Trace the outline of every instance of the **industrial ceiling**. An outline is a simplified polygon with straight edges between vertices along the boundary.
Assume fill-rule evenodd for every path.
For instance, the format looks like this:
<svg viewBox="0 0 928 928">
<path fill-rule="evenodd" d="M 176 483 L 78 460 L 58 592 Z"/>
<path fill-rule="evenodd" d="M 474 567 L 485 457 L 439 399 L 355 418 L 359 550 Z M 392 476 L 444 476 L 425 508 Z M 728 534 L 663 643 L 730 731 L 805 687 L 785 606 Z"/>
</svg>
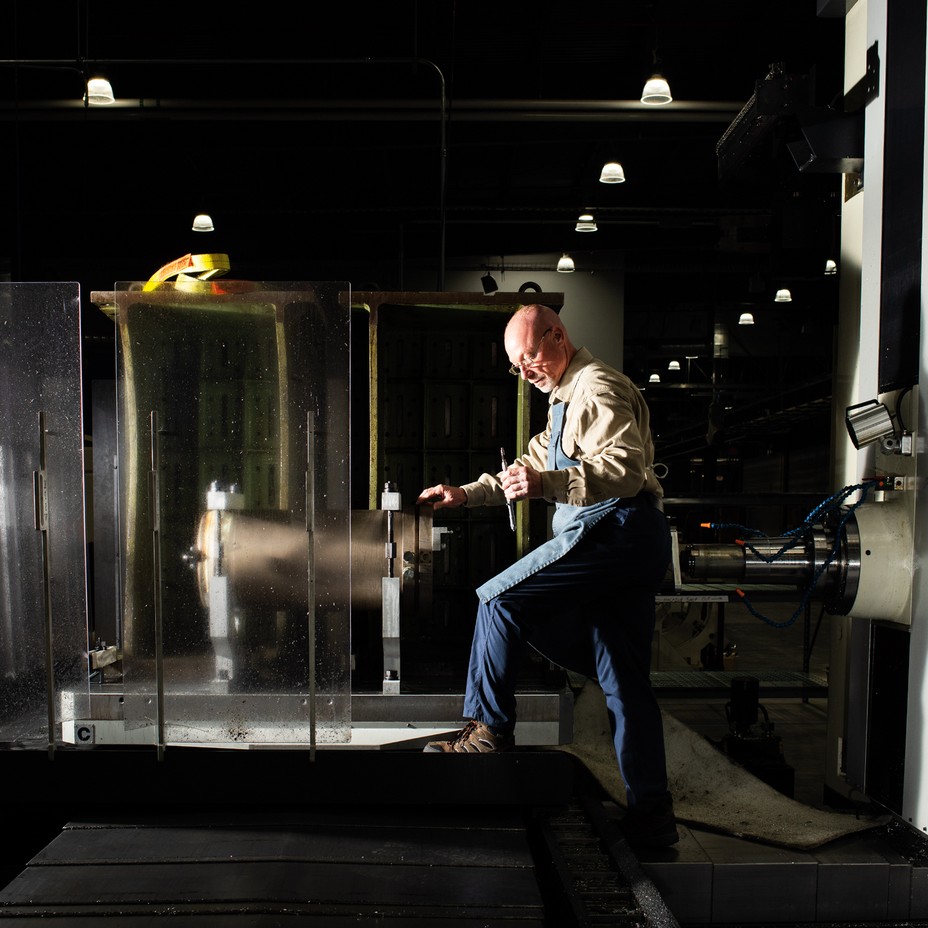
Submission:
<svg viewBox="0 0 928 928">
<path fill-rule="evenodd" d="M 227 251 L 236 277 L 261 280 L 348 280 L 359 289 L 403 289 L 411 278 L 441 284 L 449 269 L 505 261 L 505 256 L 569 252 L 590 273 L 620 261 L 625 268 L 626 369 L 639 380 L 669 357 L 699 356 L 692 378 L 709 368 L 715 318 L 750 303 L 769 303 L 776 286 L 792 286 L 798 298 L 771 333 L 733 333 L 729 350 L 751 373 L 731 377 L 748 433 L 764 418 L 789 423 L 795 411 L 827 408 L 837 287 L 820 271 L 837 246 L 843 175 L 824 161 L 801 170 L 790 146 L 803 137 L 801 115 L 842 109 L 843 17 L 821 0 L 686 2 L 396 2 L 388 4 L 287 4 L 269 0 L 256 8 L 197 3 L 128 4 L 117 0 L 79 0 L 48 6 L 13 0 L 0 11 L 0 114 L 3 215 L 0 250 L 14 280 L 78 279 L 85 290 L 111 288 L 116 281 L 145 279 L 161 265 L 189 251 Z M 688 407 L 668 393 L 665 421 L 682 455 L 706 442 L 705 413 L 694 424 Z M 94 71 L 112 80 L 117 103 L 89 108 L 82 103 L 83 80 Z M 638 103 L 643 82 L 656 69 L 668 77 L 675 101 L 661 108 Z M 203 209 L 217 221 L 207 249 L 189 223 Z M 627 182 L 601 185 L 598 172 L 607 159 L 622 162 Z M 573 232 L 577 214 L 588 209 L 597 217 L 595 237 Z M 708 371 L 706 402 L 719 401 Z M 758 89 L 774 109 L 756 111 Z"/>
</svg>

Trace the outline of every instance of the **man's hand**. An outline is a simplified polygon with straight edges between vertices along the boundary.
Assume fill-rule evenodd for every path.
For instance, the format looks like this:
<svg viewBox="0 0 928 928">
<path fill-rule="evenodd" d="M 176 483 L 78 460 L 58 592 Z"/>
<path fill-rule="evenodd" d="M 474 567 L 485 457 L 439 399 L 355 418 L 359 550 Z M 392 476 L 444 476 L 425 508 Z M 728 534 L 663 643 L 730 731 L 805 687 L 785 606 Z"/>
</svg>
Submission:
<svg viewBox="0 0 928 928">
<path fill-rule="evenodd" d="M 542 484 L 540 472 L 528 466 L 517 464 L 512 464 L 499 477 L 507 500 L 517 500 L 537 498 L 542 498 Z"/>
<path fill-rule="evenodd" d="M 435 509 L 444 508 L 456 508 L 465 504 L 467 498 L 465 491 L 460 487 L 445 485 L 437 485 L 423 490 L 417 499 L 417 503 L 431 503 Z"/>
</svg>

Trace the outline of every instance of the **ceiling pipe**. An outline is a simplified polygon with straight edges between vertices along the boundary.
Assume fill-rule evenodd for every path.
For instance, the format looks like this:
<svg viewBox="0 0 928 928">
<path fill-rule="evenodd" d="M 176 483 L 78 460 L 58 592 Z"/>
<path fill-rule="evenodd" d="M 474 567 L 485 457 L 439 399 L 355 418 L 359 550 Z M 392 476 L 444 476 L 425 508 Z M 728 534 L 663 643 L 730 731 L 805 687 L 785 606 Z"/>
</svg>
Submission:
<svg viewBox="0 0 928 928">
<path fill-rule="evenodd" d="M 106 108 L 108 118 L 138 118 L 140 109 L 199 119 L 234 119 L 246 110 L 253 120 L 355 120 L 362 119 L 419 121 L 434 118 L 433 100 L 364 100 L 272 99 L 268 100 L 218 99 L 205 100 L 125 97 Z M 640 120 L 674 122 L 729 122 L 743 107 L 742 101 L 676 101 L 672 108 L 651 108 L 636 100 L 568 99 L 464 99 L 455 101 L 455 121 L 607 122 Z M 151 67 L 264 67 L 421 65 L 435 70 L 441 86 L 441 119 L 444 127 L 447 117 L 446 79 L 440 68 L 428 58 L 397 58 L 273 59 L 0 59 L 0 66 L 27 69 L 79 68 L 88 64 L 104 69 Z M 83 103 L 68 99 L 41 101 L 0 101 L 0 115 L 14 112 L 35 119 L 54 113 L 64 115 L 73 110 L 83 110 Z"/>
<path fill-rule="evenodd" d="M 209 99 L 117 98 L 115 103 L 94 115 L 111 120 L 137 120 L 141 114 L 169 114 L 174 118 L 221 121 L 241 119 L 244 112 L 252 121 L 367 121 L 420 122 L 435 119 L 434 104 L 427 100 L 281 99 Z M 728 124 L 741 105 L 735 103 L 695 102 L 688 107 L 679 109 L 642 111 L 644 107 L 635 101 L 563 100 L 542 101 L 532 100 L 497 101 L 476 99 L 455 101 L 455 122 L 548 123 L 646 122 Z M 34 121 L 78 118 L 83 110 L 83 102 L 66 99 L 40 101 L 0 101 L 0 119 L 18 117 Z"/>
</svg>

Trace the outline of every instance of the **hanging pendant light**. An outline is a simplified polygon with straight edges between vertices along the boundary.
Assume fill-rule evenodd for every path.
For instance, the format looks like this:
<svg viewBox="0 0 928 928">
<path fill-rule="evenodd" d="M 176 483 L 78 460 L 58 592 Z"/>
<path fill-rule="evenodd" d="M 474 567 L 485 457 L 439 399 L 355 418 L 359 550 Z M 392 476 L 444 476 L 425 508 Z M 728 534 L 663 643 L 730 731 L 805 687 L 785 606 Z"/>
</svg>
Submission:
<svg viewBox="0 0 928 928">
<path fill-rule="evenodd" d="M 115 102 L 114 92 L 110 83 L 107 79 L 100 77 L 96 77 L 88 79 L 85 97 L 85 101 L 88 106 L 92 106 L 109 105 Z"/>
<path fill-rule="evenodd" d="M 192 230 L 198 232 L 210 232 L 215 230 L 213 221 L 210 215 L 206 213 L 200 213 L 195 216 L 192 225 Z"/>
<path fill-rule="evenodd" d="M 599 180 L 602 183 L 615 184 L 624 183 L 626 179 L 622 165 L 617 162 L 608 162 L 603 166 Z"/>
<path fill-rule="evenodd" d="M 556 270 L 560 273 L 573 273 L 575 270 L 575 265 L 573 259 L 566 253 L 564 253 L 558 262 Z"/>
<path fill-rule="evenodd" d="M 668 82 L 662 75 L 655 73 L 645 82 L 640 100 L 642 104 L 657 106 L 671 103 L 673 99 Z"/>
<path fill-rule="evenodd" d="M 782 288 L 777 290 L 774 302 L 788 302 L 792 301 L 792 298 L 790 290 L 785 288 Z"/>
<path fill-rule="evenodd" d="M 743 312 L 740 316 L 738 325 L 751 325 L 756 324 L 752 313 L 748 312 Z"/>
<path fill-rule="evenodd" d="M 593 216 L 591 213 L 584 213 L 579 216 L 575 227 L 575 231 L 580 232 L 593 232 L 597 231 L 597 226 Z"/>
</svg>

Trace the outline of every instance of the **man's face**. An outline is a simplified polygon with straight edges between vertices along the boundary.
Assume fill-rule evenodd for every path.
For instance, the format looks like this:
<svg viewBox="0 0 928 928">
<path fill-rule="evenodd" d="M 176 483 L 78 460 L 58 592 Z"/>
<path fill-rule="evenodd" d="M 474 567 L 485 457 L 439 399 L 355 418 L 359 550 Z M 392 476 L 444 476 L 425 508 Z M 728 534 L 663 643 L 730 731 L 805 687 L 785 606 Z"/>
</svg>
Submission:
<svg viewBox="0 0 928 928">
<path fill-rule="evenodd" d="M 523 327 L 511 332 L 507 332 L 505 338 L 506 351 L 511 363 L 510 371 L 525 380 L 544 393 L 549 393 L 555 388 L 566 368 L 566 356 L 560 328 L 553 326 L 544 329 L 539 333 L 535 327 Z"/>
</svg>

